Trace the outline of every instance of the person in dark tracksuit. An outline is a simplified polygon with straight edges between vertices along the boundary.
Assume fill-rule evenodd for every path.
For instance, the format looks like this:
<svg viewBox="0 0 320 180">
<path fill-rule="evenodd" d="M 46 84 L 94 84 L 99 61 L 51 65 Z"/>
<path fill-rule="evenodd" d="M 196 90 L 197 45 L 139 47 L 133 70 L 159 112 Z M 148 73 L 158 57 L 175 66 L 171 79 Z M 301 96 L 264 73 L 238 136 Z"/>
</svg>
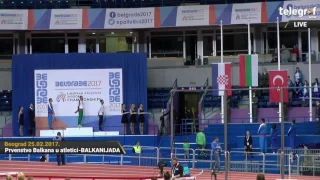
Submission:
<svg viewBox="0 0 320 180">
<path fill-rule="evenodd" d="M 61 164 L 62 161 L 62 165 L 65 165 L 65 158 L 64 154 L 60 153 L 58 153 L 56 154 L 57 158 L 57 162 L 59 167 Z M 58 132 L 57 135 L 53 140 L 54 141 L 63 141 L 63 137 L 62 139 L 61 134 L 62 133 Z"/>
<path fill-rule="evenodd" d="M 291 149 L 295 149 L 295 143 L 296 133 L 295 120 L 291 120 L 291 126 L 287 134 L 290 140 L 290 147 Z"/>
<path fill-rule="evenodd" d="M 290 147 L 292 150 L 292 154 L 293 160 L 295 159 L 295 155 L 296 153 L 294 152 L 295 146 L 296 133 L 295 120 L 291 120 L 291 126 L 287 134 L 289 138 L 290 146 Z"/>
<path fill-rule="evenodd" d="M 278 129 L 276 128 L 276 124 L 274 124 L 276 123 L 272 124 L 271 133 L 271 145 L 273 150 L 273 154 L 275 154 L 277 152 L 278 148 Z"/>
</svg>

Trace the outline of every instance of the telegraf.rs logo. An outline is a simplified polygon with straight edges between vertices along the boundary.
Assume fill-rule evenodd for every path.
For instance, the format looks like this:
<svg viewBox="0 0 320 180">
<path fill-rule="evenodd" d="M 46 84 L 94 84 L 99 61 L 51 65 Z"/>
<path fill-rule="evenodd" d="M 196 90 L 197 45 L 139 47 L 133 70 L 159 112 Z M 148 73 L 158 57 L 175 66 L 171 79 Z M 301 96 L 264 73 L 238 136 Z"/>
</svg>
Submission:
<svg viewBox="0 0 320 180">
<path fill-rule="evenodd" d="M 36 98 L 37 104 L 47 104 L 48 102 L 48 93 L 47 89 L 48 85 L 47 80 L 47 73 L 42 73 L 44 74 L 38 73 L 36 75 Z"/>
<path fill-rule="evenodd" d="M 109 72 L 109 98 L 110 108 L 114 108 L 122 106 L 121 105 L 121 73 L 119 72 Z"/>
<path fill-rule="evenodd" d="M 288 8 L 284 8 L 280 7 L 279 10 L 279 14 L 282 16 L 286 16 L 288 17 L 293 16 L 297 16 L 301 18 L 308 15 L 309 19 L 316 19 L 317 17 L 317 7 L 303 9 L 299 7 L 301 6 L 295 6 L 290 4 L 286 7 Z"/>
</svg>

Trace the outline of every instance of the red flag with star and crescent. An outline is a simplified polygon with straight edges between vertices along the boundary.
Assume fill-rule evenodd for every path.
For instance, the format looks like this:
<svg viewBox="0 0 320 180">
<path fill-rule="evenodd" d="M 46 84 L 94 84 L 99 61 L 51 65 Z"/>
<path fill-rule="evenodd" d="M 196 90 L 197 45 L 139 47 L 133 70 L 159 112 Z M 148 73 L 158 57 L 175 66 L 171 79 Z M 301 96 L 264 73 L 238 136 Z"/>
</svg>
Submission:
<svg viewBox="0 0 320 180">
<path fill-rule="evenodd" d="M 288 102 L 289 99 L 288 94 L 288 71 L 286 70 L 269 70 L 269 88 L 270 86 L 269 95 L 269 101 L 272 102 L 277 103 L 281 102 L 281 88 L 283 88 L 283 102 Z"/>
</svg>

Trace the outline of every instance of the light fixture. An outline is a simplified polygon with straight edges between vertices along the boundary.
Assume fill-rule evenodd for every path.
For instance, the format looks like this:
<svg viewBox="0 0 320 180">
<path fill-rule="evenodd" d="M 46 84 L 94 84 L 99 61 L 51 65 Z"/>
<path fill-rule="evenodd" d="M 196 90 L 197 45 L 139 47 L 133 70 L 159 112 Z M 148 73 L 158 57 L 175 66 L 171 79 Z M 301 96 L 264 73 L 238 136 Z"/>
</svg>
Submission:
<svg viewBox="0 0 320 180">
<path fill-rule="evenodd" d="M 94 35 L 97 34 L 93 32 L 92 34 Z"/>
<path fill-rule="evenodd" d="M 114 32 L 111 32 L 111 34 L 114 34 Z"/>
<path fill-rule="evenodd" d="M 131 35 L 133 32 L 130 32 Z"/>
</svg>

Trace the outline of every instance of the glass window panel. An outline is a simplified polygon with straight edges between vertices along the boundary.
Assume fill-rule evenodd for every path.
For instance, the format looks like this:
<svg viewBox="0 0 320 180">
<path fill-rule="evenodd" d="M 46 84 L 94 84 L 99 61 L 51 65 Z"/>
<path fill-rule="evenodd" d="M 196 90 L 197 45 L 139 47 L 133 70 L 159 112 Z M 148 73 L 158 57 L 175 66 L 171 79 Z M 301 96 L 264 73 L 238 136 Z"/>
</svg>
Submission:
<svg viewBox="0 0 320 180">
<path fill-rule="evenodd" d="M 213 34 L 214 32 L 214 30 L 212 29 L 210 30 L 202 30 L 201 33 L 204 34 Z"/>
<path fill-rule="evenodd" d="M 69 33 L 68 32 L 67 37 L 79 37 L 79 33 Z"/>
<path fill-rule="evenodd" d="M 269 54 L 267 51 L 267 43 L 266 32 L 263 32 L 264 48 L 264 54 Z"/>
<path fill-rule="evenodd" d="M 248 31 L 248 29 L 246 28 L 239 28 L 237 29 L 223 29 L 223 33 L 235 33 L 233 32 L 240 33 L 240 32 L 247 33 Z M 220 34 L 221 31 L 220 28 L 215 31 L 217 32 L 215 33 Z"/>
<path fill-rule="evenodd" d="M 106 39 L 105 38 L 101 38 L 100 40 L 99 38 L 99 51 L 100 53 L 104 53 L 107 52 L 106 49 Z"/>
<path fill-rule="evenodd" d="M 123 32 L 119 31 L 121 32 L 116 31 L 118 32 L 112 32 L 100 34 L 97 35 L 100 37 L 132 37 L 133 35 L 133 33 L 128 31 Z"/>
<path fill-rule="evenodd" d="M 196 61 L 197 57 L 197 36 L 186 36 L 185 39 L 186 56 L 186 61 L 188 65 L 194 65 Z"/>
<path fill-rule="evenodd" d="M 293 46 L 298 44 L 298 33 L 297 31 L 293 31 L 281 32 L 280 30 L 280 46 L 284 45 L 285 47 L 289 48 L 293 48 Z M 270 51 L 271 49 L 273 50 L 277 48 L 277 33 L 275 32 L 268 32 L 268 43 Z"/>
<path fill-rule="evenodd" d="M 185 31 L 185 34 L 188 35 L 197 35 L 197 31 Z"/>
<path fill-rule="evenodd" d="M 13 53 L 13 43 L 14 39 L 12 38 L 8 39 L 0 39 L 0 56 L 8 55 L 12 55 Z"/>
<path fill-rule="evenodd" d="M 15 38 L 15 48 L 14 46 L 15 50 L 15 54 L 19 54 L 19 49 L 18 51 L 19 47 L 19 42 L 18 38 Z"/>
<path fill-rule="evenodd" d="M 31 41 L 29 37 L 27 40 L 27 50 L 26 54 L 30 54 L 30 46 L 32 45 L 30 43 Z"/>
<path fill-rule="evenodd" d="M 9 38 L 14 36 L 15 35 L 11 33 L 9 34 L 3 33 L 5 34 L 0 33 L 0 38 L 3 38 L 1 37 L 5 38 Z"/>
<path fill-rule="evenodd" d="M 32 41 L 32 54 L 43 53 L 65 53 L 65 42 L 64 38 L 33 38 Z"/>
<path fill-rule="evenodd" d="M 152 58 L 167 57 L 183 57 L 183 36 L 168 36 L 166 37 L 151 37 L 151 52 Z"/>
<path fill-rule="evenodd" d="M 84 36 L 91 37 L 91 38 L 94 37 L 98 36 L 94 33 L 88 33 Z"/>
<path fill-rule="evenodd" d="M 71 53 L 78 53 L 78 39 L 68 39 L 68 52 Z"/>
<path fill-rule="evenodd" d="M 302 53 L 307 53 L 309 48 L 308 45 L 308 32 L 301 32 L 301 43 Z"/>
<path fill-rule="evenodd" d="M 281 31 L 279 32 L 286 30 L 284 31 L 293 30 L 298 30 L 296 28 L 289 26 L 285 28 L 284 29 L 285 25 L 285 22 L 284 24 L 280 24 L 279 30 Z M 276 32 L 277 31 L 277 27 L 276 26 L 274 27 L 268 27 L 267 30 L 268 32 L 272 31 Z"/>
<path fill-rule="evenodd" d="M 89 53 L 95 53 L 96 51 L 96 39 L 86 39 L 86 52 Z"/>
<path fill-rule="evenodd" d="M 36 34 L 31 34 L 31 37 L 40 37 L 38 38 L 45 37 L 65 37 L 65 34 L 63 33 L 34 33 Z"/>
<path fill-rule="evenodd" d="M 106 37 L 106 52 L 111 53 L 128 52 L 132 52 L 132 41 L 133 41 L 132 37 Z"/>
<path fill-rule="evenodd" d="M 213 36 L 204 36 L 203 39 L 203 55 L 206 56 L 213 56 Z"/>
<path fill-rule="evenodd" d="M 148 35 L 147 38 L 147 55 L 149 56 L 147 56 L 149 59 L 150 49 L 149 47 L 151 46 L 149 46 L 150 42 L 150 39 Z"/>
<path fill-rule="evenodd" d="M 167 35 L 171 36 L 174 35 L 178 36 L 182 36 L 183 34 L 183 32 L 181 31 L 164 31 L 160 32 L 151 32 L 151 36 L 169 36 Z"/>
<path fill-rule="evenodd" d="M 223 51 L 224 56 L 229 55 L 236 55 L 246 53 L 248 52 L 248 34 L 246 33 L 241 33 L 239 34 L 224 34 L 223 37 L 223 47 L 224 53 Z M 221 39 L 220 35 L 217 35 L 216 41 L 217 51 L 217 56 L 220 56 L 221 54 Z M 253 49 L 253 41 L 254 37 L 252 32 L 251 35 L 251 39 L 252 51 Z"/>
<path fill-rule="evenodd" d="M 319 53 L 320 51 L 320 30 L 318 33 L 318 41 Z"/>
</svg>

